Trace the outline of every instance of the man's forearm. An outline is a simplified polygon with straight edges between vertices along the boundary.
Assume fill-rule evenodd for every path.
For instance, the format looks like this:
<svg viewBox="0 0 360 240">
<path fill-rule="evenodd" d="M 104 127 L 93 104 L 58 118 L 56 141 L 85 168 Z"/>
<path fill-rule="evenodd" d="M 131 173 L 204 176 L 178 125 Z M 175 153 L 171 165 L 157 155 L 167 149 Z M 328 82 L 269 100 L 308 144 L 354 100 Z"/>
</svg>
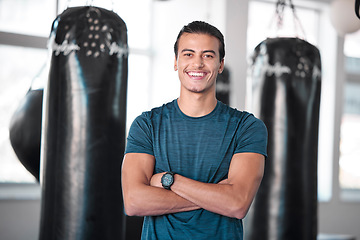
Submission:
<svg viewBox="0 0 360 240">
<path fill-rule="evenodd" d="M 151 216 L 167 214 L 188 211 L 199 209 L 199 206 L 181 197 L 175 193 L 164 189 L 155 187 L 149 186 L 144 185 L 126 193 L 124 197 L 124 201 L 126 213 L 131 216 Z"/>
<path fill-rule="evenodd" d="M 247 210 L 247 206 L 246 201 L 241 199 L 242 195 L 240 194 L 236 194 L 236 190 L 234 189 L 233 185 L 225 183 L 225 182 L 217 184 L 205 183 L 200 182 L 184 177 L 180 175 L 175 175 L 176 179 L 172 187 L 172 191 L 178 195 L 209 211 L 230 217 L 242 219 L 246 214 Z"/>
<path fill-rule="evenodd" d="M 231 217 L 236 217 L 241 218 L 243 217 L 242 213 L 235 212 L 236 207 L 238 207 L 240 200 L 234 196 L 241 196 L 238 194 L 234 194 L 234 190 L 232 185 L 228 184 L 226 180 L 222 181 L 218 184 L 203 183 L 198 181 L 193 180 L 182 176 L 176 173 L 174 177 L 175 179 L 174 183 L 171 187 L 171 191 L 165 190 L 174 193 L 180 197 L 186 199 L 191 202 L 195 205 L 205 209 L 212 212 Z M 161 176 L 165 173 L 160 173 L 153 176 L 150 182 L 152 186 L 159 187 L 157 188 L 162 189 L 161 182 Z"/>
</svg>

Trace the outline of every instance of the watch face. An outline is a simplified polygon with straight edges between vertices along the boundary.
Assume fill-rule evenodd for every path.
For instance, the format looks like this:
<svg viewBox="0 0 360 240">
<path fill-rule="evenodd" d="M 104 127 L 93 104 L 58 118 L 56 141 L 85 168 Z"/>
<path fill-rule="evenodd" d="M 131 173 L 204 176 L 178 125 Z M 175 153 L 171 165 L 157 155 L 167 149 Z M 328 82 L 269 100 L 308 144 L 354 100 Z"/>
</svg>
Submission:
<svg viewBox="0 0 360 240">
<path fill-rule="evenodd" d="M 175 175 L 171 172 L 168 172 L 166 173 L 162 176 L 161 181 L 162 185 L 165 189 L 170 190 L 170 188 L 172 185 L 174 181 L 174 177 L 172 176 Z"/>
<path fill-rule="evenodd" d="M 171 186 L 173 182 L 173 176 L 170 174 L 165 174 L 163 177 L 162 182 L 163 186 Z"/>
</svg>

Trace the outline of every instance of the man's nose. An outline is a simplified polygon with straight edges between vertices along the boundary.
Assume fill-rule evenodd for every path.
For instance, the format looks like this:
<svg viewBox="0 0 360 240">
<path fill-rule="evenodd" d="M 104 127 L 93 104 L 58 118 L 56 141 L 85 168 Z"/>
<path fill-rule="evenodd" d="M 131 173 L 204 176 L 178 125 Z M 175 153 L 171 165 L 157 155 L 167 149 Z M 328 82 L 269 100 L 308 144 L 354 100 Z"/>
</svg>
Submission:
<svg viewBox="0 0 360 240">
<path fill-rule="evenodd" d="M 199 68 L 205 67 L 204 66 L 204 62 L 202 57 L 197 57 L 195 60 L 195 66 Z"/>
</svg>

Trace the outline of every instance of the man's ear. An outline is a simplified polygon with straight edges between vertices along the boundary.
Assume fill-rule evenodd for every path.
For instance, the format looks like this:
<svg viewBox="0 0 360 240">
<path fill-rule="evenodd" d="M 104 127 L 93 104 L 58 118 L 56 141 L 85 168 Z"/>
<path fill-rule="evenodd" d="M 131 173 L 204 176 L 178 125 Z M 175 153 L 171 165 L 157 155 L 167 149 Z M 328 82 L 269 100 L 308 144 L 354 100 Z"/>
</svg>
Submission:
<svg viewBox="0 0 360 240">
<path fill-rule="evenodd" d="M 224 59 L 222 59 L 220 65 L 218 72 L 220 74 L 223 72 L 224 68 Z"/>
<path fill-rule="evenodd" d="M 177 71 L 178 70 L 177 65 L 177 58 L 175 55 L 174 66 L 174 70 Z"/>
</svg>

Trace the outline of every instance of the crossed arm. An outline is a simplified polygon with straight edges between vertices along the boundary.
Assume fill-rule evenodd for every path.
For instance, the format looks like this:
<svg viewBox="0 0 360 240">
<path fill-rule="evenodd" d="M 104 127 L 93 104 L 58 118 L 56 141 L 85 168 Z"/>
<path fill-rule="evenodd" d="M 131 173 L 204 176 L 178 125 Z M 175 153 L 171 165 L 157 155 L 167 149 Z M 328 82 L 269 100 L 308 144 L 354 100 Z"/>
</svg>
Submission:
<svg viewBox="0 0 360 240">
<path fill-rule="evenodd" d="M 256 153 L 239 153 L 234 155 L 231 161 L 228 174 L 228 179 L 222 181 L 217 184 L 205 183 L 193 180 L 175 173 L 175 181 L 170 190 L 166 190 L 162 188 L 160 180 L 163 173 L 153 174 L 155 162 L 154 156 L 140 153 L 129 153 L 124 156 L 122 171 L 122 186 L 125 210 L 128 215 L 146 216 L 173 213 L 193 210 L 202 208 L 225 216 L 241 219 L 245 216 L 258 189 L 263 175 L 264 167 L 264 156 Z"/>
</svg>

